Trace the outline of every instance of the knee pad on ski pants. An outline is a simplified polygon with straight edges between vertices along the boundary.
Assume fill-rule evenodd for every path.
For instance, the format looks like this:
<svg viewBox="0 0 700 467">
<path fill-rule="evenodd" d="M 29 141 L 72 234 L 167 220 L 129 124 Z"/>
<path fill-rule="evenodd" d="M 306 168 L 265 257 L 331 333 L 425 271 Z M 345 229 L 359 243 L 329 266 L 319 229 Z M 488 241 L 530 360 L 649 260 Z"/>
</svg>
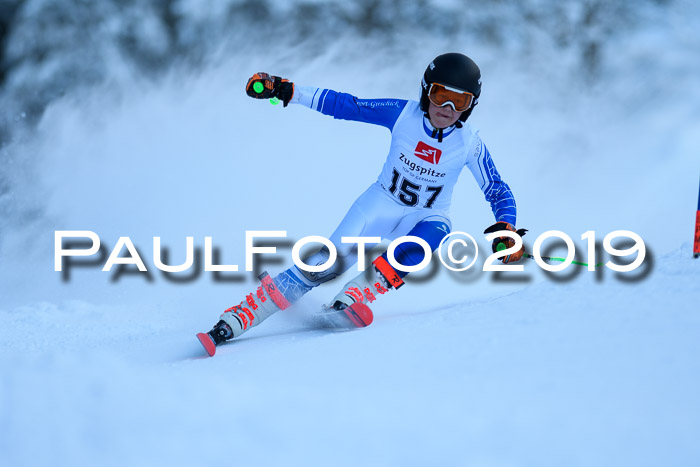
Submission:
<svg viewBox="0 0 700 467">
<path fill-rule="evenodd" d="M 417 223 L 406 235 L 422 238 L 430 245 L 431 251 L 435 250 L 443 239 L 451 230 L 450 222 L 442 216 L 432 216 Z M 301 270 L 297 267 L 293 268 L 296 273 L 302 276 L 312 286 L 316 286 L 331 280 L 343 274 L 350 265 L 346 264 L 348 258 L 339 256 L 333 266 L 321 272 L 310 272 Z M 419 264 L 423 259 L 425 253 L 421 245 L 410 242 L 405 242 L 397 247 L 394 252 L 395 259 L 401 264 L 407 266 L 413 266 Z M 323 247 L 316 253 L 305 259 L 304 263 L 310 266 L 317 266 L 327 262 L 330 256 L 329 248 Z M 406 276 L 408 272 L 397 271 L 400 277 Z M 386 251 L 382 256 L 387 259 Z"/>
<path fill-rule="evenodd" d="M 328 269 L 318 272 L 311 272 L 302 270 L 295 266 L 295 271 L 308 281 L 309 285 L 316 286 L 331 280 L 340 275 L 344 272 L 343 263 L 346 258 L 338 257 L 333 265 Z M 326 263 L 330 257 L 330 252 L 328 248 L 324 246 L 317 252 L 304 260 L 304 263 L 309 266 L 318 266 Z"/>
<path fill-rule="evenodd" d="M 431 251 L 435 251 L 442 241 L 451 231 L 451 227 L 448 221 L 441 217 L 435 217 L 423 220 L 416 224 L 406 235 L 418 237 L 426 241 L 430 245 Z M 414 266 L 420 264 L 423 260 L 425 256 L 424 248 L 419 244 L 411 242 L 404 242 L 397 247 L 394 252 L 394 258 L 400 264 L 406 266 Z M 398 275 L 402 278 L 406 276 L 408 272 L 397 270 Z M 386 251 L 381 256 L 388 260 Z"/>
</svg>

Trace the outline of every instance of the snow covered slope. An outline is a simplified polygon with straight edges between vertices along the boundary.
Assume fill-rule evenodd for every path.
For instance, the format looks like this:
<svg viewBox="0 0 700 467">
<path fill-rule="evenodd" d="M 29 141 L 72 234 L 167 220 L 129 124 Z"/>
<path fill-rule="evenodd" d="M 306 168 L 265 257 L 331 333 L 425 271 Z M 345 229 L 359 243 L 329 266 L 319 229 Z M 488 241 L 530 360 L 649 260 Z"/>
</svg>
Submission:
<svg viewBox="0 0 700 467">
<path fill-rule="evenodd" d="M 675 38 L 676 50 L 659 58 L 658 73 L 639 78 L 635 68 L 646 55 L 627 43 L 602 92 L 584 92 L 553 69 L 543 74 L 474 46 L 464 49 L 482 65 L 485 92 L 472 118 L 519 203 L 519 226 L 530 228 L 526 244 L 548 229 L 564 230 L 582 247 L 581 233 L 628 229 L 643 236 L 649 251 L 643 274 L 590 273 L 580 267 L 563 279 L 544 276 L 532 260 L 515 280 L 496 280 L 489 274 L 452 275 L 441 268 L 375 304 L 376 321 L 364 330 L 340 333 L 309 329 L 304 318 L 335 294 L 343 279 L 319 288 L 293 309 L 277 315 L 206 360 L 194 337 L 256 285 L 247 274 L 165 276 L 153 267 L 152 237 L 160 236 L 173 264 L 183 262 L 186 235 L 202 249 L 205 236 L 212 236 L 224 263 L 244 264 L 244 230 L 287 230 L 290 240 L 307 235 L 329 235 L 355 197 L 374 181 L 382 165 L 390 135 L 382 128 L 333 120 L 295 105 L 286 109 L 248 99 L 241 90 L 247 76 L 258 69 L 283 74 L 302 84 L 330 87 L 363 96 L 415 98 L 426 61 L 449 47 L 442 42 L 422 43 L 389 61 L 390 50 L 348 63 L 341 50 L 332 50 L 310 63 L 236 56 L 195 76 L 174 75 L 158 86 L 136 82 L 126 90 L 104 86 L 80 97 L 61 100 L 48 110 L 32 142 L 10 148 L 12 165 L 5 168 L 16 183 L 12 223 L 0 246 L 0 455 L 3 465 L 268 465 L 691 466 L 700 462 L 697 434 L 700 430 L 700 262 L 692 260 L 690 243 L 700 167 L 700 99 L 690 85 L 695 70 L 682 59 L 689 40 Z M 68 278 L 53 270 L 54 230 L 92 230 L 99 234 L 108 252 L 121 236 L 130 236 L 142 254 L 150 275 L 101 273 L 102 262 L 72 268 Z M 454 192 L 453 227 L 477 235 L 493 221 L 490 211 L 467 172 Z M 264 266 L 274 273 L 289 264 L 289 246 Z M 667 91 L 652 113 L 642 96 Z M 640 39 L 650 47 L 663 48 L 652 32 Z M 679 87 L 667 90 L 664 78 L 672 69 Z"/>
<path fill-rule="evenodd" d="M 586 279 L 562 286 L 539 282 L 519 292 L 483 300 L 458 299 L 452 306 L 435 308 L 391 308 L 382 310 L 368 329 L 342 333 L 306 329 L 292 315 L 308 311 L 297 309 L 269 319 L 265 326 L 220 349 L 216 357 L 206 360 L 191 333 L 212 314 L 201 310 L 128 308 L 79 302 L 51 305 L 46 303 L 2 312 L 2 452 L 10 465 L 185 465 L 229 462 L 244 465 L 588 465 L 693 465 L 700 455 L 695 436 L 700 428 L 698 338 L 700 332 L 698 274 L 687 247 L 658 259 L 654 274 L 642 284 L 595 284 Z"/>
</svg>

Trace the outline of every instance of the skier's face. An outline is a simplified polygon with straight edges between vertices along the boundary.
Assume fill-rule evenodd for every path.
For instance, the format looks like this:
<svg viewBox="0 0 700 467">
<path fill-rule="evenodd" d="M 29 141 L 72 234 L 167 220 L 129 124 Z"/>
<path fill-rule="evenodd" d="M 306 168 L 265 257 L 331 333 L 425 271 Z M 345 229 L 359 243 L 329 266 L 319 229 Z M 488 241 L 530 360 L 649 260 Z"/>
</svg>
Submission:
<svg viewBox="0 0 700 467">
<path fill-rule="evenodd" d="M 431 123 L 436 128 L 446 128 L 454 124 L 460 117 L 461 113 L 454 110 L 449 104 L 444 106 L 440 107 L 431 102 L 430 101 L 428 112 Z"/>
</svg>

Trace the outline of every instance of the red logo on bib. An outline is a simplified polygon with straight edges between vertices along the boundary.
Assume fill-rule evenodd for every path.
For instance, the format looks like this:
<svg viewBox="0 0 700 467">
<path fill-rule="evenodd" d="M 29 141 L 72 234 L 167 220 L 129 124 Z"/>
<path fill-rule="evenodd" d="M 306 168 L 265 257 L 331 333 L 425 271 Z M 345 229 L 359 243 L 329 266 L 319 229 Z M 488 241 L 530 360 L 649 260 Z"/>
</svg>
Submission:
<svg viewBox="0 0 700 467">
<path fill-rule="evenodd" d="M 433 164 L 438 164 L 441 156 L 442 151 L 436 148 L 430 146 L 421 141 L 419 141 L 414 151 L 414 155 L 419 158 Z"/>
</svg>

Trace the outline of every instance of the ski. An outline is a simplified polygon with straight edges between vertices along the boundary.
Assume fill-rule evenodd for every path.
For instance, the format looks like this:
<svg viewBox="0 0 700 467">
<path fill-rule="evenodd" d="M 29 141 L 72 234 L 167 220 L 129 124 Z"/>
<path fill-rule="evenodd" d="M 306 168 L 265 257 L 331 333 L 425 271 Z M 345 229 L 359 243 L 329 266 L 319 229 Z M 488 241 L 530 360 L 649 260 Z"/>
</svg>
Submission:
<svg viewBox="0 0 700 467">
<path fill-rule="evenodd" d="M 345 330 L 355 329 L 369 326 L 373 321 L 373 312 L 366 304 L 358 302 L 340 310 L 330 307 L 324 306 L 321 312 L 314 315 L 312 322 L 313 327 L 326 329 Z M 218 325 L 209 333 L 197 333 L 196 337 L 210 357 L 214 356 L 216 352 L 217 343 L 214 337 L 211 333 L 218 329 Z M 222 338 L 219 343 L 227 341 Z"/>
<path fill-rule="evenodd" d="M 316 327 L 329 329 L 346 330 L 360 328 L 368 326 L 373 322 L 373 313 L 369 307 L 363 303 L 357 302 L 341 310 L 326 306 L 323 307 L 322 311 L 314 315 L 314 323 Z"/>
<path fill-rule="evenodd" d="M 196 336 L 210 357 L 215 355 L 216 351 L 216 345 L 212 337 L 207 333 L 198 333 Z"/>
<path fill-rule="evenodd" d="M 359 328 L 369 326 L 373 321 L 373 313 L 369 307 L 363 303 L 358 302 L 342 310 L 345 314 L 355 326 Z"/>
</svg>

